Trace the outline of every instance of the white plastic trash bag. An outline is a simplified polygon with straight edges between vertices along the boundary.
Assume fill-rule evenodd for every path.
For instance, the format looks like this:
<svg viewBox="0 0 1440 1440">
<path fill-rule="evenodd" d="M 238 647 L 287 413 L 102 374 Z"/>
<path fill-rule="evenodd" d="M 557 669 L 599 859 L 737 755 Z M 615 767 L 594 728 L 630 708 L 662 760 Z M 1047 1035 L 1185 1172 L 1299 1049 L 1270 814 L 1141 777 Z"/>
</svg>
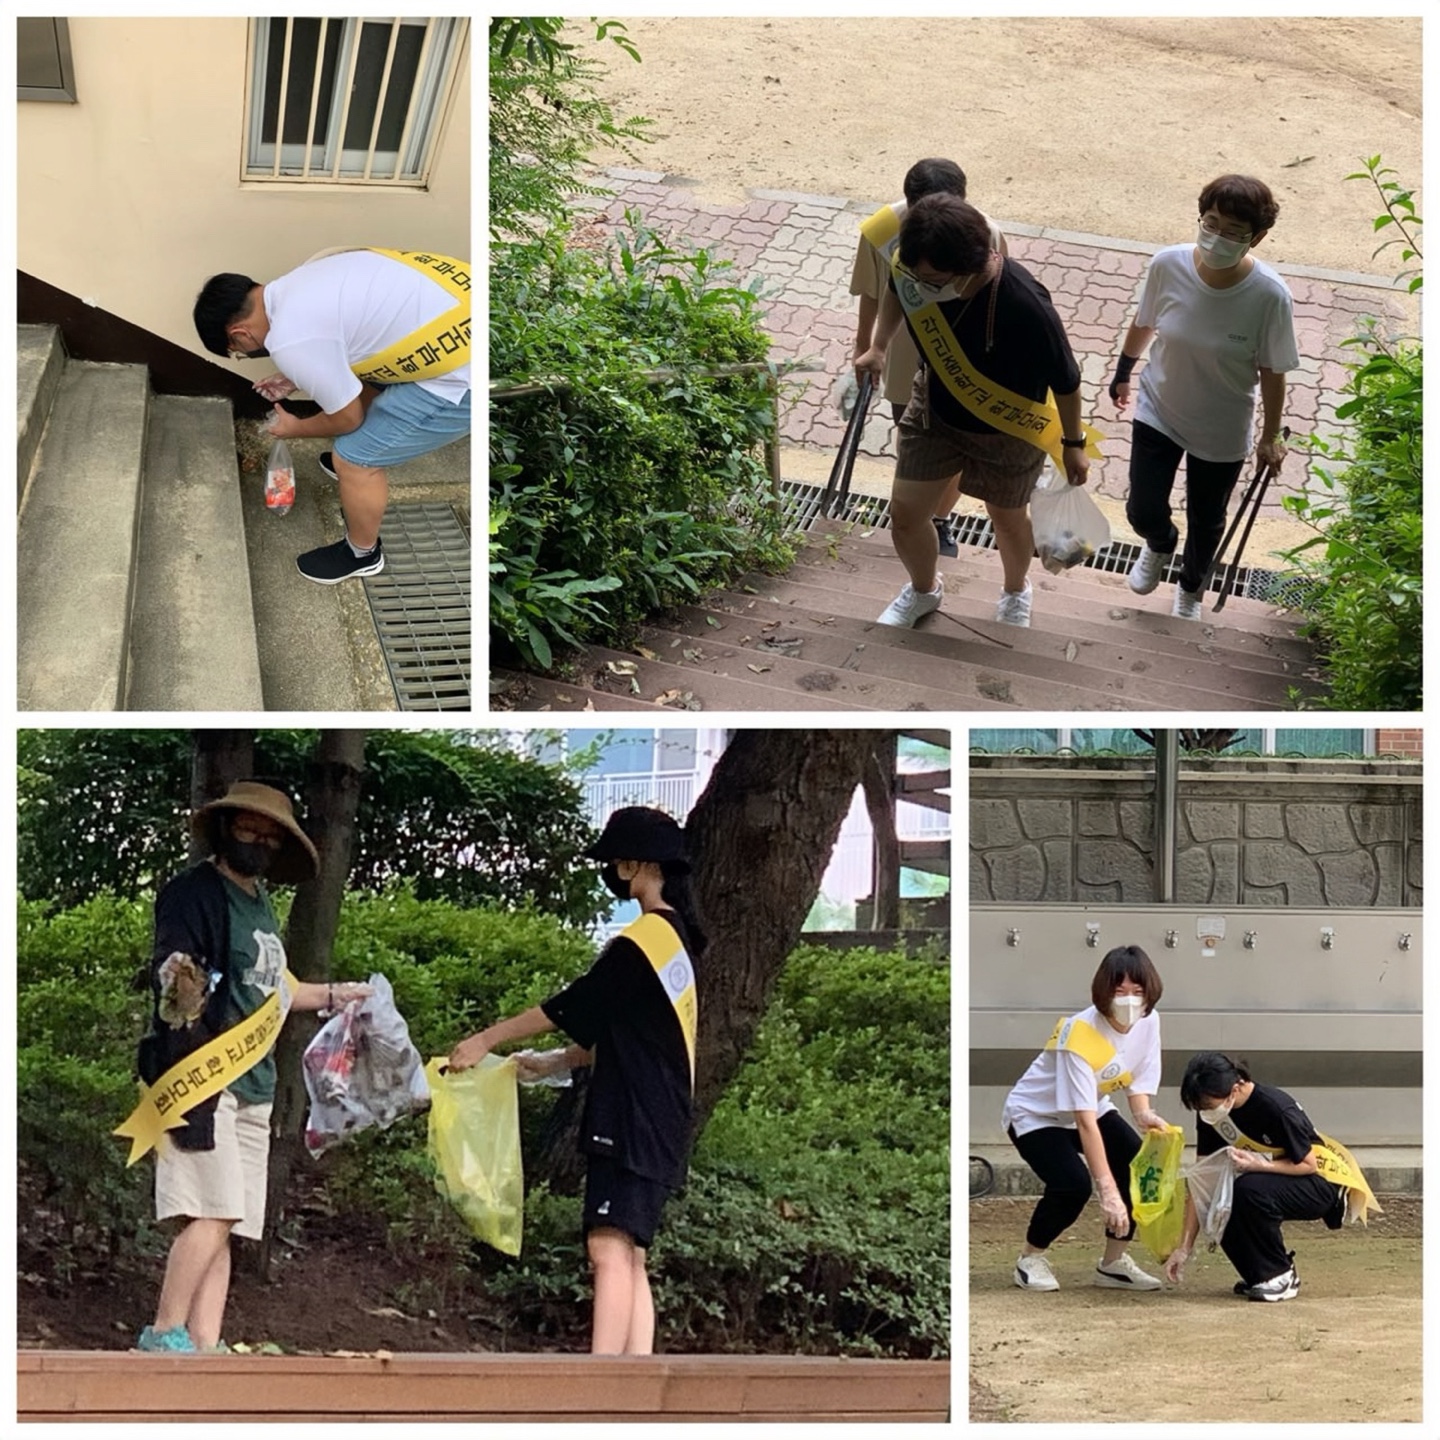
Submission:
<svg viewBox="0 0 1440 1440">
<path fill-rule="evenodd" d="M 387 978 L 377 973 L 368 978 L 374 993 L 366 999 L 354 1001 L 328 1020 L 305 1050 L 302 1067 L 311 1104 L 304 1142 L 314 1156 L 360 1130 L 374 1125 L 384 1129 L 402 1117 L 426 1109 L 431 1098 L 420 1055 L 410 1039 L 405 1021 L 395 1007 L 392 988 Z"/>
<path fill-rule="evenodd" d="M 1222 1237 L 1232 1209 L 1235 1166 L 1227 1148 L 1200 1158 L 1183 1173 L 1194 1205 L 1201 1232 L 1211 1244 L 1218 1244 Z"/>
<path fill-rule="evenodd" d="M 1057 575 L 1091 558 L 1111 541 L 1109 522 L 1083 487 L 1070 485 L 1048 460 L 1030 500 L 1030 510 L 1037 554 L 1046 570 Z"/>
</svg>

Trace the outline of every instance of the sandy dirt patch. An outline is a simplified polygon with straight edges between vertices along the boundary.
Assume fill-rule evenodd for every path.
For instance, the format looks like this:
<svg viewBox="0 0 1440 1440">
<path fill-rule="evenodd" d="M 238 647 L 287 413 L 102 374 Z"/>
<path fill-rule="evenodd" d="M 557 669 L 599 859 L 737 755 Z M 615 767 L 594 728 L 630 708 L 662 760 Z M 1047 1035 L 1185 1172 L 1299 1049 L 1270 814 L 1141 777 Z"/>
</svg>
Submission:
<svg viewBox="0 0 1440 1440">
<path fill-rule="evenodd" d="M 1369 1422 L 1417 1422 L 1421 1419 L 1422 1347 L 1420 1204 L 1418 1197 L 1385 1197 L 1385 1213 L 1364 1230 L 1327 1231 L 1320 1223 L 1293 1224 L 1285 1231 L 1304 1285 L 1300 1297 L 1277 1306 L 1247 1302 L 1230 1293 L 1236 1274 L 1221 1252 L 1196 1254 L 1181 1288 L 1138 1294 L 1096 1289 L 1090 1283 L 1101 1231 L 1092 1207 L 1050 1252 L 1060 1291 L 1030 1295 L 1011 1284 L 1010 1272 L 1034 1198 L 994 1198 L 970 1203 L 970 1294 L 971 1418 L 1025 1422 L 1124 1421 L 1296 1422 L 1318 1417 L 1317 1396 L 1327 1396 L 1323 1419 Z M 1211 1364 L 1218 1358 L 1230 1379 L 1217 1385 Z M 1154 1274 L 1160 1268 L 1137 1246 L 1136 1259 Z"/>
<path fill-rule="evenodd" d="M 1235 170 L 1263 177 L 1281 201 L 1281 218 L 1259 253 L 1268 260 L 1387 275 L 1399 266 L 1371 258 L 1376 197 L 1368 185 L 1341 182 L 1365 156 L 1380 152 L 1407 183 L 1420 184 L 1422 81 L 1419 18 L 854 19 L 829 17 L 760 19 L 642 18 L 625 22 L 643 60 L 637 65 L 608 45 L 584 47 L 609 65 L 605 94 L 618 111 L 654 119 L 656 143 L 639 147 L 643 168 L 692 178 L 704 199 L 730 204 L 754 187 L 828 194 L 870 203 L 898 197 L 906 168 L 923 154 L 954 157 L 968 173 L 971 199 L 998 219 L 1164 244 L 1191 239 L 1199 188 L 1216 174 Z"/>
</svg>

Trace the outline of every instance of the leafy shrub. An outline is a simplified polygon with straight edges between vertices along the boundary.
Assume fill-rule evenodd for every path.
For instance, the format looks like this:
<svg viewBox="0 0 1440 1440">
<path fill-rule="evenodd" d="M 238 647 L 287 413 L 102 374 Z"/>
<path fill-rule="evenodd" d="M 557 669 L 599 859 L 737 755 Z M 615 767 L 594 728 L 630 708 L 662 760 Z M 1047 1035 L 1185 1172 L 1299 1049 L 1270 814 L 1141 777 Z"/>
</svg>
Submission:
<svg viewBox="0 0 1440 1440">
<path fill-rule="evenodd" d="M 763 361 L 769 343 L 758 328 L 755 291 L 730 285 L 707 252 L 672 248 L 631 215 L 609 256 L 569 247 L 563 231 L 534 244 L 498 247 L 492 263 L 491 373 L 534 383 L 537 392 L 494 405 L 491 430 L 491 615 L 498 647 L 548 669 L 555 644 L 619 640 L 636 621 L 658 608 L 694 599 L 703 587 L 788 557 L 762 451 L 774 421 L 767 371 L 706 375 L 703 370 Z"/>
<path fill-rule="evenodd" d="M 1313 466 L 1328 497 L 1286 496 L 1284 507 L 1318 532 L 1286 555 L 1313 583 L 1301 600 L 1310 617 L 1310 631 L 1319 641 L 1330 689 L 1325 703 L 1335 709 L 1377 711 L 1419 710 L 1422 705 L 1422 542 L 1423 354 L 1421 342 L 1388 339 L 1371 319 L 1360 335 L 1344 343 L 1364 355 L 1350 367 L 1349 399 L 1336 409 L 1337 419 L 1348 422 L 1349 434 L 1335 438 L 1311 437 L 1306 447 L 1328 463 Z M 1371 179 L 1387 207 L 1374 224 L 1377 231 L 1397 226 L 1404 238 L 1386 241 L 1379 249 L 1401 245 L 1403 261 L 1419 258 L 1413 200 L 1374 155 L 1353 178 Z M 1409 283 L 1412 293 L 1419 288 L 1421 277 L 1416 273 Z"/>
</svg>

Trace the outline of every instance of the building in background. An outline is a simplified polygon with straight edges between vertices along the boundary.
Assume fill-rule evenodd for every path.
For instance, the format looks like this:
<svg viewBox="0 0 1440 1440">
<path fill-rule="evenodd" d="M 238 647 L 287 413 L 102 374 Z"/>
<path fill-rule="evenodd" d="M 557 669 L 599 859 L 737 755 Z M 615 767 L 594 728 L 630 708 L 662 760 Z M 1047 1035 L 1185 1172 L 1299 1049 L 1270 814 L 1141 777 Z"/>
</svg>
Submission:
<svg viewBox="0 0 1440 1440">
<path fill-rule="evenodd" d="M 683 822 L 707 783 L 732 731 L 700 727 L 692 729 L 574 729 L 527 736 L 527 743 L 545 759 L 578 761 L 587 811 L 598 829 L 613 810 L 626 805 L 654 805 Z M 875 838 L 862 792 L 857 789 L 807 924 L 807 930 L 848 930 L 864 928 L 861 903 L 875 892 Z M 928 805 L 900 799 L 896 807 L 896 829 L 900 841 L 950 841 L 950 814 Z M 901 774 L 930 771 L 949 763 L 949 752 L 908 737 L 900 737 L 898 765 Z M 901 870 L 901 892 L 903 897 L 948 897 L 950 876 L 916 868 Z M 603 926 L 606 932 L 619 928 L 636 913 L 633 901 L 618 905 Z"/>
</svg>

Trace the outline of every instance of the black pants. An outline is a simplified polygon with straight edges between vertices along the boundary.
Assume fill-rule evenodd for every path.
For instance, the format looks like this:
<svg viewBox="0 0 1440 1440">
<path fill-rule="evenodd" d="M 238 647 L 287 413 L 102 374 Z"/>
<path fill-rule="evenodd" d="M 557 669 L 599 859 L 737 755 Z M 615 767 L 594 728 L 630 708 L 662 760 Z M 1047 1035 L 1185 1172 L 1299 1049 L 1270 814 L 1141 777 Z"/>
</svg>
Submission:
<svg viewBox="0 0 1440 1440">
<path fill-rule="evenodd" d="M 1129 524 L 1153 552 L 1172 555 L 1179 542 L 1179 533 L 1173 522 L 1170 499 L 1182 455 L 1186 463 L 1186 536 L 1179 581 L 1186 591 L 1197 593 L 1223 539 L 1228 502 L 1245 461 L 1209 462 L 1184 451 L 1176 442 L 1152 427 L 1138 421 L 1133 424 L 1126 513 Z"/>
<path fill-rule="evenodd" d="M 1045 1190 L 1034 1211 L 1027 1232 L 1026 1242 L 1038 1249 L 1048 1249 L 1055 1239 L 1078 1219 L 1091 1195 L 1092 1177 L 1084 1159 L 1078 1130 L 1061 1127 L 1047 1127 L 1017 1136 L 1012 1125 L 1008 1135 L 1027 1164 L 1045 1184 Z M 1109 1167 L 1127 1210 L 1127 1227 L 1124 1235 L 1115 1235 L 1107 1226 L 1106 1235 L 1114 1239 L 1130 1239 L 1134 1229 L 1129 1196 L 1129 1167 L 1141 1144 L 1140 1136 L 1115 1110 L 1100 1116 L 1098 1123 Z"/>
<path fill-rule="evenodd" d="M 1296 1176 L 1246 1172 L 1235 1176 L 1233 1207 L 1220 1245 L 1246 1285 L 1257 1285 L 1284 1273 L 1292 1267 L 1281 1230 L 1282 1221 L 1328 1219 L 1338 1221 L 1343 1215 L 1345 1191 L 1317 1175 Z"/>
</svg>

